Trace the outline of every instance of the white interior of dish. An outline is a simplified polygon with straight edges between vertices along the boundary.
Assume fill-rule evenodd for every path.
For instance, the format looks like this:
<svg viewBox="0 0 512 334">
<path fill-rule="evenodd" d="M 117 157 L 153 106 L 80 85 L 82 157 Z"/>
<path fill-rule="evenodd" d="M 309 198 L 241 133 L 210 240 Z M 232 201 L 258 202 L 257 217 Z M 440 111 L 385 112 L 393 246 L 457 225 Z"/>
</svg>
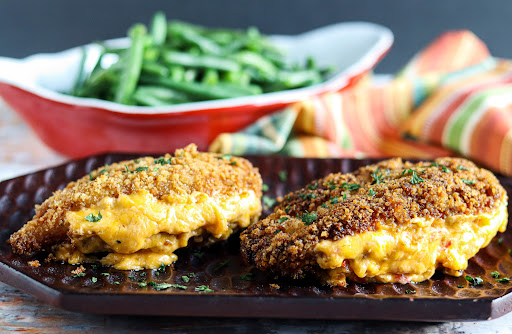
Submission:
<svg viewBox="0 0 512 334">
<path fill-rule="evenodd" d="M 331 25 L 293 36 L 270 36 L 276 45 L 287 52 L 288 61 L 292 63 L 304 63 L 308 56 L 312 56 L 320 67 L 334 66 L 335 70 L 326 82 L 309 87 L 246 97 L 198 102 L 162 107 L 149 107 L 127 106 L 103 100 L 73 97 L 62 93 L 70 91 L 76 79 L 82 54 L 82 46 L 56 53 L 46 54 L 38 54 L 22 59 L 0 57 L 0 80 L 19 87 L 46 98 L 73 105 L 93 106 L 118 112 L 131 113 L 166 113 L 219 108 L 250 104 L 259 105 L 294 102 L 308 97 L 321 90 L 337 90 L 347 85 L 351 77 L 372 68 L 393 43 L 393 35 L 390 30 L 377 24 L 362 22 L 345 22 Z M 96 44 L 85 45 L 87 52 L 86 68 L 91 71 L 100 54 L 100 47 Z M 107 41 L 108 45 L 113 47 L 126 46 L 130 43 L 126 37 Z"/>
</svg>

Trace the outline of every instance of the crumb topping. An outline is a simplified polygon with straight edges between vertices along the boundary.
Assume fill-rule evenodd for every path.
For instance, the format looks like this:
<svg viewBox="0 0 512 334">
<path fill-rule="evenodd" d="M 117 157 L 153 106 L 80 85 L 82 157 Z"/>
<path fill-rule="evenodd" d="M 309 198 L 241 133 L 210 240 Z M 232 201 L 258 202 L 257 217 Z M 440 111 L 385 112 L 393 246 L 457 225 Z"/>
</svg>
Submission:
<svg viewBox="0 0 512 334">
<path fill-rule="evenodd" d="M 202 192 L 214 197 L 226 197 L 252 189 L 260 197 L 262 182 L 258 170 L 246 159 L 232 156 L 198 152 L 195 145 L 191 144 L 185 148 L 176 150 L 174 155 L 167 154 L 159 158 L 145 157 L 116 163 L 96 169 L 89 174 L 74 182 L 69 183 L 65 189 L 58 191 L 36 208 L 36 213 L 32 220 L 11 236 L 9 240 L 15 253 L 28 254 L 46 249 L 66 239 L 69 225 L 65 219 L 65 212 L 70 211 L 78 211 L 84 208 L 92 207 L 106 197 L 116 198 L 121 194 L 129 195 L 144 190 L 148 192 L 156 198 L 161 199 L 165 196 L 190 194 L 194 192 Z"/>
<path fill-rule="evenodd" d="M 431 162 L 409 163 L 397 158 L 361 168 L 351 174 L 331 174 L 324 178 L 312 182 L 302 189 L 285 196 L 283 200 L 267 218 L 249 227 L 241 236 L 242 255 L 247 262 L 254 262 L 261 270 L 272 269 L 297 277 L 316 266 L 316 258 L 312 249 L 322 240 L 338 240 L 346 236 L 369 231 L 375 231 L 380 225 L 406 224 L 415 218 L 437 218 L 444 219 L 449 216 L 460 215 L 472 215 L 491 212 L 506 198 L 506 192 L 492 173 L 484 169 L 479 168 L 469 161 L 461 158 L 441 158 Z"/>
</svg>

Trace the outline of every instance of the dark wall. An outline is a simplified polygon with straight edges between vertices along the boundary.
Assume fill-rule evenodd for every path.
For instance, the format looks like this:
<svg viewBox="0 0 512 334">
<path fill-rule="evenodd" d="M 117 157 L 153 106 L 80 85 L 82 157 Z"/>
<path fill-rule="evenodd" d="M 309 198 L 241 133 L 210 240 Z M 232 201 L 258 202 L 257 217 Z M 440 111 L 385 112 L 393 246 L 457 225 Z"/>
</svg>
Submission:
<svg viewBox="0 0 512 334">
<path fill-rule="evenodd" d="M 0 56 L 21 57 L 40 52 L 53 52 L 93 41 L 123 36 L 133 22 L 147 22 L 156 10 L 164 10 L 169 18 L 185 20 L 210 26 L 220 26 L 244 28 L 253 25 L 265 33 L 293 34 L 331 23 L 350 20 L 361 20 L 379 23 L 390 28 L 395 33 L 395 46 L 378 67 L 378 72 L 395 72 L 419 49 L 442 32 L 449 29 L 470 29 L 486 42 L 494 55 L 512 58 L 512 43 L 509 36 L 512 29 L 512 1 L 508 0 L 372 0 L 220 0 L 89 0 L 83 1 L 61 0 L 0 0 Z"/>
</svg>

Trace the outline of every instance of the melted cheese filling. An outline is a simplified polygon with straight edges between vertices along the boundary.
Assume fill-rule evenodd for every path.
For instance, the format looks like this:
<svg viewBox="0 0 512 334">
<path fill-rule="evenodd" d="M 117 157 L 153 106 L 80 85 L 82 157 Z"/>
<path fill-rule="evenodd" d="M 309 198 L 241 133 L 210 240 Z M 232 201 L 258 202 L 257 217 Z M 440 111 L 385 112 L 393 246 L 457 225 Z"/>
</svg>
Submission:
<svg viewBox="0 0 512 334">
<path fill-rule="evenodd" d="M 317 261 L 320 267 L 327 270 L 325 279 L 329 284 L 345 286 L 347 275 L 356 280 L 359 278 L 371 281 L 388 283 L 393 282 L 405 283 L 410 282 L 419 282 L 430 278 L 438 267 L 444 268 L 445 273 L 459 277 L 468 264 L 468 259 L 472 257 L 482 248 L 488 245 L 497 232 L 504 232 L 508 220 L 507 205 L 504 200 L 495 213 L 489 214 L 452 216 L 445 219 L 432 219 L 416 218 L 407 224 L 379 226 L 376 231 L 362 233 L 345 237 L 337 241 L 324 240 L 316 245 Z"/>
<path fill-rule="evenodd" d="M 236 227 L 246 227 L 258 218 L 261 211 L 260 200 L 253 191 L 221 199 L 212 197 L 200 192 L 195 192 L 189 195 L 168 196 L 159 201 L 146 190 L 132 195 L 121 195 L 117 198 L 105 197 L 96 206 L 79 211 L 69 211 L 65 216 L 70 225 L 70 235 L 73 245 L 60 245 L 53 251 L 56 258 L 73 264 L 96 260 L 90 253 L 108 252 L 109 254 L 101 258 L 99 262 L 122 270 L 147 268 L 152 269 L 158 268 L 162 263 L 168 265 L 177 260 L 177 256 L 173 252 L 179 248 L 186 247 L 190 238 L 201 239 L 206 233 L 211 238 L 218 240 L 226 239 Z M 98 215 L 100 211 L 102 218 L 96 222 L 90 222 L 85 219 L 89 214 Z"/>
</svg>

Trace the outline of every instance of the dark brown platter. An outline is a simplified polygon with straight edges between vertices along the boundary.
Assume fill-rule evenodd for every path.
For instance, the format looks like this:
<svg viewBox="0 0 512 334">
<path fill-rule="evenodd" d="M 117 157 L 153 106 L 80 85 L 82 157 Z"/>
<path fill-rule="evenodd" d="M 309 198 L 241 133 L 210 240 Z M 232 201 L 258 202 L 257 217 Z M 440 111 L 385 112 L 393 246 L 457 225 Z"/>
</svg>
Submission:
<svg viewBox="0 0 512 334">
<path fill-rule="evenodd" d="M 6 241 L 10 235 L 32 217 L 34 205 L 42 202 L 55 190 L 103 165 L 138 156 L 125 154 L 106 154 L 67 163 L 63 165 L 5 181 L 0 184 L 0 280 L 24 291 L 47 303 L 71 311 L 100 314 L 237 317 L 251 317 L 396 320 L 419 321 L 464 321 L 496 318 L 512 311 L 512 282 L 497 282 L 490 272 L 499 271 L 502 277 L 512 277 L 512 257 L 507 250 L 512 247 L 512 233 L 510 229 L 497 237 L 471 260 L 465 274 L 483 278 L 483 284 L 474 287 L 462 277 L 456 278 L 438 273 L 430 280 L 417 284 L 367 284 L 351 283 L 345 288 L 335 288 L 318 285 L 314 280 L 287 281 L 244 265 L 240 260 L 238 235 L 234 235 L 228 241 L 203 249 L 186 249 L 178 251 L 179 258 L 175 265 L 164 270 L 122 271 L 87 264 L 85 276 L 77 276 L 70 272 L 77 266 L 44 261 L 46 255 L 24 257 L 13 254 Z M 325 159 L 301 159 L 276 156 L 254 156 L 248 158 L 260 169 L 264 182 L 270 189 L 264 195 L 275 198 L 299 188 L 309 181 L 337 171 L 348 172 L 377 160 Z M 148 282 L 177 284 L 187 289 L 176 287 L 159 290 L 149 285 L 140 287 Z M 499 176 L 501 183 L 512 195 L 512 178 Z M 36 259 L 40 261 L 41 267 L 32 267 L 27 262 Z M 286 181 L 279 178 L 279 171 L 287 171 Z M 195 291 L 202 286 L 208 286 L 212 292 Z"/>
</svg>

